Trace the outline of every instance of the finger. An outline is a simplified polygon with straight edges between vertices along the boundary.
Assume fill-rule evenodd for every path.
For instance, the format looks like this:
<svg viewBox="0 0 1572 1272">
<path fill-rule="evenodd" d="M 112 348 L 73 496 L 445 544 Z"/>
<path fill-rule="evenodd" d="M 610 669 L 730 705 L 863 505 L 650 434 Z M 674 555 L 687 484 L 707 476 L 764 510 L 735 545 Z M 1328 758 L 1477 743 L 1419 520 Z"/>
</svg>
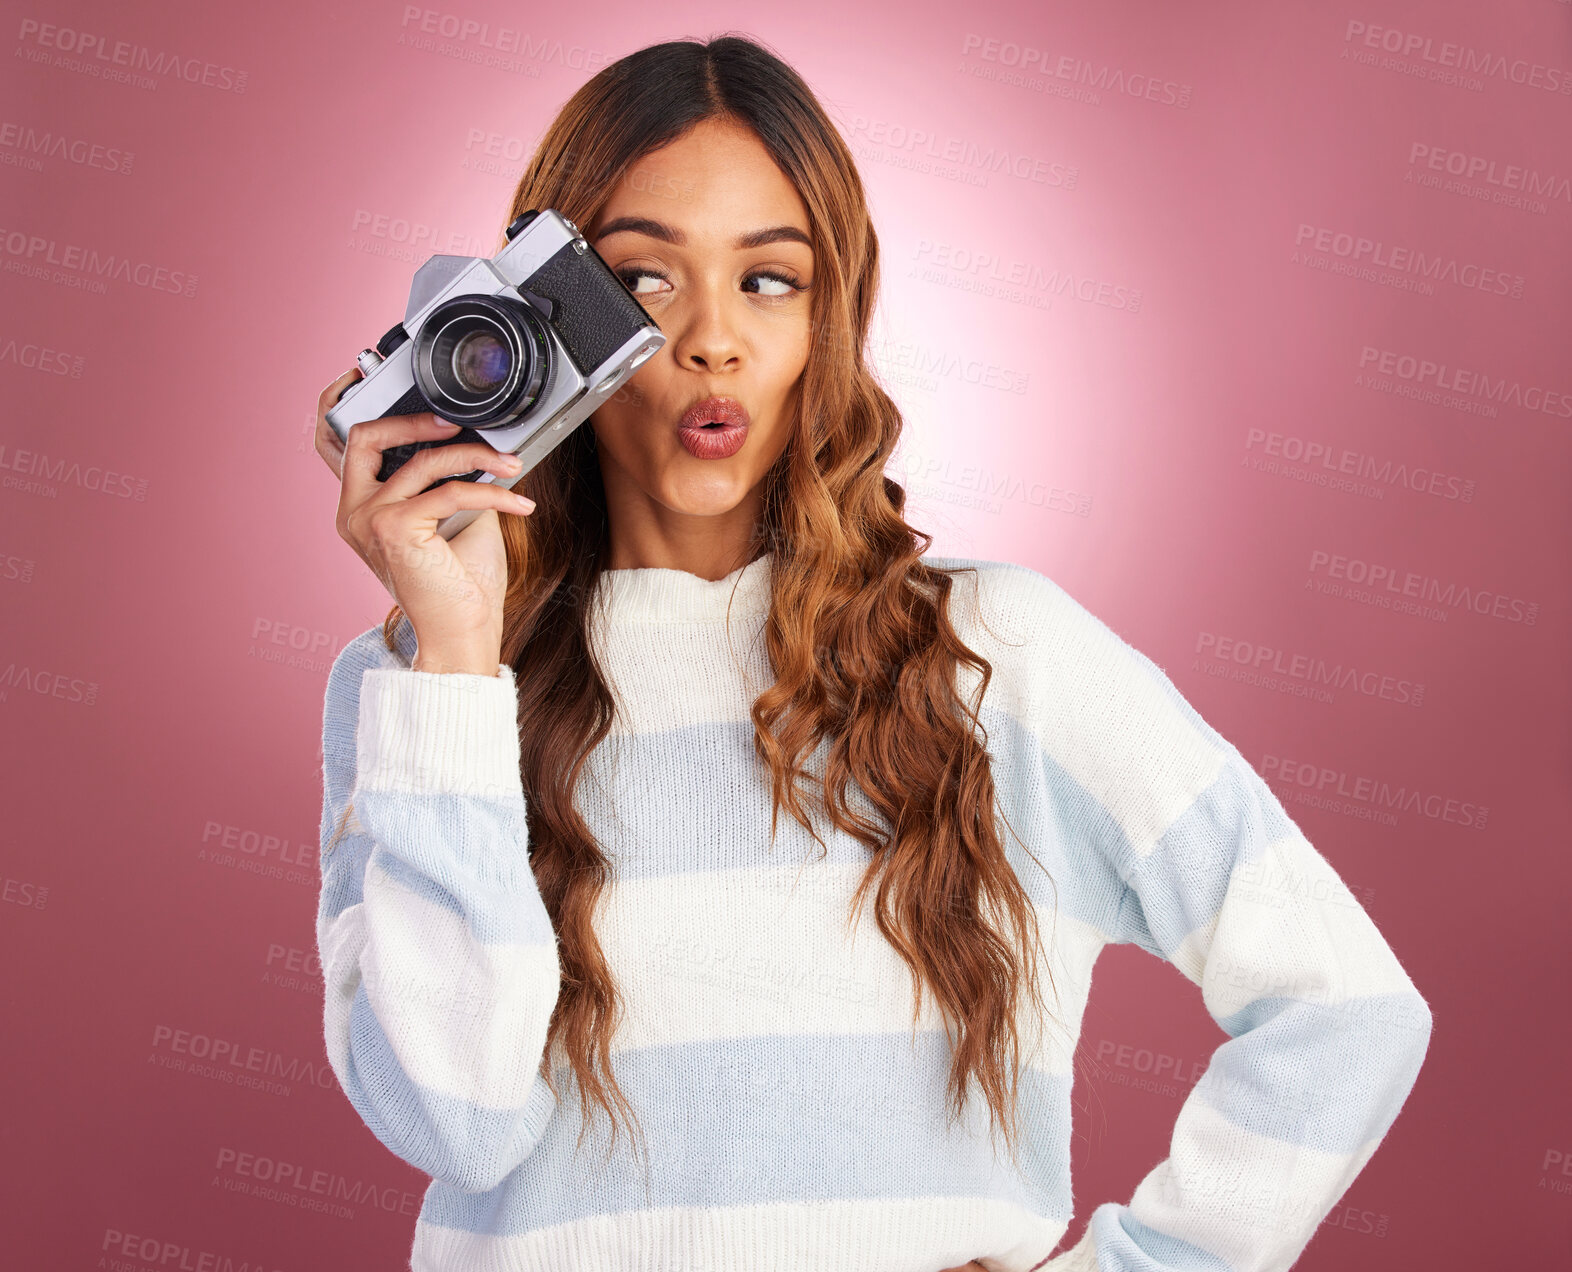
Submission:
<svg viewBox="0 0 1572 1272">
<path fill-rule="evenodd" d="M 319 418 L 314 437 L 314 449 L 332 471 L 335 477 L 341 482 L 344 458 L 344 446 L 334 430 L 323 419 Z"/>
<path fill-rule="evenodd" d="M 382 487 L 376 478 L 383 464 L 383 451 L 391 447 L 421 441 L 433 441 L 454 436 L 457 427 L 430 412 L 407 415 L 389 416 L 359 423 L 350 428 L 345 447 L 342 471 L 345 501 L 353 507 L 373 496 Z"/>
<path fill-rule="evenodd" d="M 510 452 L 500 452 L 485 443 L 469 442 L 430 447 L 418 452 L 391 474 L 382 486 L 379 497 L 392 498 L 412 498 L 442 477 L 469 473 L 478 469 L 492 474 L 504 480 L 511 480 L 520 472 L 517 458 Z"/>
<path fill-rule="evenodd" d="M 324 388 L 319 396 L 314 437 L 314 449 L 339 479 L 342 475 L 344 443 L 327 420 L 327 412 L 337 401 L 346 387 L 360 378 L 359 369 L 353 367 Z"/>
<path fill-rule="evenodd" d="M 435 523 L 463 509 L 493 510 L 517 516 L 526 515 L 534 509 L 534 503 L 523 496 L 488 483 L 452 481 L 402 502 L 402 507 L 407 515 L 417 520 Z"/>
<path fill-rule="evenodd" d="M 319 396 L 319 417 L 324 416 L 327 410 L 337 403 L 345 388 L 350 384 L 362 377 L 358 367 L 352 367 L 325 387 Z"/>
</svg>

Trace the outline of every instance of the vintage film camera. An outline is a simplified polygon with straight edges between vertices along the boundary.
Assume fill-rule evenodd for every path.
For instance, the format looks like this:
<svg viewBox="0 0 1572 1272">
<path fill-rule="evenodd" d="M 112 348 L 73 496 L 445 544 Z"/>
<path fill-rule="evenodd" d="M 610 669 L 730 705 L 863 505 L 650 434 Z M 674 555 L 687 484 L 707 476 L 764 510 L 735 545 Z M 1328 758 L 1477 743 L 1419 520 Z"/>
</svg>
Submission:
<svg viewBox="0 0 1572 1272">
<path fill-rule="evenodd" d="M 363 377 L 348 386 L 325 417 L 342 440 L 358 422 L 428 411 L 462 426 L 452 438 L 389 447 L 377 478 L 384 481 L 421 448 L 477 441 L 519 456 L 523 466 L 517 475 L 506 479 L 482 470 L 442 477 L 425 489 L 453 480 L 492 482 L 509 489 L 599 407 L 666 340 L 658 326 L 567 217 L 552 209 L 526 211 L 506 228 L 507 244 L 493 259 L 435 254 L 415 272 L 404 319 L 356 358 Z M 479 514 L 466 508 L 439 521 L 437 532 L 449 540 Z"/>
</svg>

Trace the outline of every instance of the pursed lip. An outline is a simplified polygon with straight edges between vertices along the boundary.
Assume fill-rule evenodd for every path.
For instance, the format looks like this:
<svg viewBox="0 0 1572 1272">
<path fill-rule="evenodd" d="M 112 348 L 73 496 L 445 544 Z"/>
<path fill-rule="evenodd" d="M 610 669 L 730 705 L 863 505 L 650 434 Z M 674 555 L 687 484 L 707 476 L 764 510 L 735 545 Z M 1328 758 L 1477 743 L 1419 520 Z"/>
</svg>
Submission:
<svg viewBox="0 0 1572 1272">
<path fill-rule="evenodd" d="M 747 428 L 751 421 L 746 407 L 734 397 L 716 395 L 706 398 L 690 407 L 682 416 L 678 424 L 679 429 L 701 429 L 706 423 L 715 422 Z"/>
</svg>

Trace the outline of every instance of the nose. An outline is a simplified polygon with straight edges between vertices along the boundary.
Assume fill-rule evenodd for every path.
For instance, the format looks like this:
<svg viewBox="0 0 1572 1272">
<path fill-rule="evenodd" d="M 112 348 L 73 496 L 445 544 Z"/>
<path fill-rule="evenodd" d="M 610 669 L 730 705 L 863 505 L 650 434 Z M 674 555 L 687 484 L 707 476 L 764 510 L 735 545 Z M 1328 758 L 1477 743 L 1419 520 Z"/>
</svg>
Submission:
<svg viewBox="0 0 1572 1272">
<path fill-rule="evenodd" d="M 719 286 L 704 285 L 691 290 L 679 308 L 680 312 L 663 314 L 661 325 L 667 332 L 677 364 L 687 369 L 712 373 L 737 370 L 743 362 L 743 342 L 728 311 L 727 296 Z M 670 338 L 672 325 L 676 328 L 675 339 Z"/>
</svg>

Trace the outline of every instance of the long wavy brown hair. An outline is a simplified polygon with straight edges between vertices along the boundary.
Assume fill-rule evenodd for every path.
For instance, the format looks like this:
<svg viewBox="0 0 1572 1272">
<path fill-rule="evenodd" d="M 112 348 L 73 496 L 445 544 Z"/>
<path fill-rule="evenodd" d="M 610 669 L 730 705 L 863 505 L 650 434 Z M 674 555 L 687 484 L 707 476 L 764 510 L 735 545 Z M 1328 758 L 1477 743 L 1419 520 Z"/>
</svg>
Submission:
<svg viewBox="0 0 1572 1272">
<path fill-rule="evenodd" d="M 877 926 L 915 976 L 914 1025 L 925 985 L 940 1007 L 953 1050 L 948 1089 L 958 1116 L 975 1077 L 1017 1157 L 1020 997 L 1044 1020 L 1038 982 L 1039 935 L 1032 903 L 1005 855 L 980 705 L 993 668 L 960 640 L 947 614 L 952 574 L 920 560 L 933 538 L 904 521 L 905 489 L 883 472 L 901 433 L 902 416 L 865 363 L 864 348 L 879 282 L 878 244 L 853 156 L 805 81 L 774 53 L 750 38 L 727 36 L 652 44 L 607 66 L 575 92 L 546 131 L 513 194 L 506 221 L 529 209 L 552 208 L 589 227 L 614 186 L 636 161 L 710 118 L 740 123 L 754 131 L 808 208 L 815 256 L 811 343 L 793 436 L 769 474 L 748 560 L 772 552 L 765 642 L 775 681 L 751 706 L 757 756 L 772 772 L 772 839 L 782 806 L 824 847 L 805 804 L 866 846 L 871 862 L 854 896 L 853 919 L 874 883 Z M 588 606 L 609 548 L 607 508 L 591 428 L 577 429 L 519 484 L 537 506 L 529 517 L 502 516 L 508 566 L 502 658 L 516 673 L 531 866 L 558 937 L 561 983 L 541 1072 L 551 1085 L 553 1048 L 559 1046 L 576 1073 L 587 1126 L 594 1101 L 616 1125 L 611 1102 L 638 1123 L 611 1069 L 611 1036 L 622 1007 L 590 918 L 610 872 L 572 797 L 592 750 L 610 731 L 615 706 L 588 639 Z M 866 821 L 848 806 L 850 783 L 865 795 L 880 820 Z M 980 676 L 970 705 L 956 689 L 962 662 Z M 822 779 L 812 780 L 802 760 L 829 741 Z M 389 649 L 402 611 L 395 605 L 383 627 Z"/>
</svg>

